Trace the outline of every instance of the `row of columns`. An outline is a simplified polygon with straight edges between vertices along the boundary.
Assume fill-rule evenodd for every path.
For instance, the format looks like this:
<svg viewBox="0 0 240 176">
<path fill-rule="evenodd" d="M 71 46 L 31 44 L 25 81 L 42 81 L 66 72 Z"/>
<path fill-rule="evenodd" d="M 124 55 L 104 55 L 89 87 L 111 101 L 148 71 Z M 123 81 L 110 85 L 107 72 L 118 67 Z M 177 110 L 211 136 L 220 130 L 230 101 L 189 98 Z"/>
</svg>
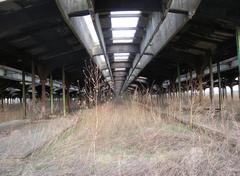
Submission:
<svg viewBox="0 0 240 176">
<path fill-rule="evenodd" d="M 227 94 L 226 90 L 222 90 L 222 80 L 221 75 L 220 64 L 218 61 L 217 66 L 217 72 L 219 92 L 218 93 L 219 99 L 219 107 L 220 111 L 222 109 L 223 95 L 227 98 Z M 213 68 L 213 62 L 212 57 L 213 56 L 209 55 L 209 63 L 210 81 L 210 89 L 209 87 L 210 92 L 210 96 L 211 106 L 213 105 L 214 101 L 214 87 Z M 239 71 L 238 78 L 238 90 L 239 100 L 240 98 L 240 28 L 237 28 L 236 33 L 237 50 L 238 66 Z M 200 103 L 201 103 L 203 87 L 202 85 L 203 73 L 203 67 L 199 69 L 201 70 L 197 70 L 197 74 L 198 86 Z M 180 65 L 178 64 L 177 68 L 178 84 L 178 88 L 180 100 L 181 100 L 181 89 L 180 70 Z M 192 95 L 193 90 L 192 81 L 192 71 L 190 71 L 190 75 L 191 93 L 191 97 Z M 231 97 L 233 100 L 233 86 L 231 83 L 230 87 L 231 91 Z M 181 102 L 180 105 L 181 107 Z"/>
<path fill-rule="evenodd" d="M 222 80 L 221 75 L 220 64 L 218 61 L 217 66 L 217 70 L 218 84 L 219 90 L 218 88 L 219 107 L 220 111 L 222 109 L 223 97 L 226 97 L 227 99 L 227 93 L 226 88 L 222 89 Z M 212 64 L 212 57 L 210 57 L 209 62 L 209 66 L 210 82 L 209 93 L 211 105 L 212 106 L 214 102 L 214 82 Z M 203 71 L 199 72 L 197 72 L 197 77 L 199 96 L 199 100 L 200 104 L 202 102 L 203 92 L 203 85 L 202 87 L 203 79 Z M 180 66 L 178 63 L 177 70 L 178 89 L 180 100 L 181 102 L 181 95 L 182 97 L 181 88 L 180 70 Z M 193 94 L 193 84 L 192 71 L 190 71 L 190 81 L 189 81 L 191 89 L 191 98 Z M 231 97 L 233 100 L 233 87 L 231 84 L 230 88 L 231 92 Z M 240 90 L 240 84 L 237 86 L 239 87 L 238 90 Z M 239 93 L 239 100 L 240 98 L 240 91 Z M 180 105 L 181 107 L 181 103 L 180 101 Z M 190 89 L 188 88 L 187 88 L 188 90 Z M 239 75 L 238 78 L 239 79 Z"/>
<path fill-rule="evenodd" d="M 42 90 L 41 95 L 41 117 L 43 118 L 46 114 L 46 92 L 45 85 L 47 81 L 47 77 L 48 71 L 44 70 L 43 69 L 42 67 L 38 67 L 40 80 Z M 67 98 L 68 106 L 68 112 L 70 112 L 70 100 L 69 87 L 69 83 L 66 87 L 66 81 L 65 70 L 63 66 L 62 68 L 62 73 L 61 71 L 62 77 L 62 90 L 63 110 L 63 114 L 65 117 L 67 112 L 66 107 L 66 100 Z M 25 72 L 23 68 L 22 75 L 22 98 L 23 102 L 22 102 L 24 114 L 25 119 L 26 118 L 27 112 L 26 91 Z M 35 77 L 36 73 L 35 72 L 35 65 L 33 61 L 32 64 L 32 108 L 34 112 L 36 107 L 35 84 L 36 80 Z M 50 75 L 50 80 L 49 78 L 50 84 L 50 113 L 53 114 L 54 114 L 54 105 L 53 86 L 53 78 L 51 72 Z M 67 88 L 67 92 L 66 94 L 66 90 Z"/>
</svg>

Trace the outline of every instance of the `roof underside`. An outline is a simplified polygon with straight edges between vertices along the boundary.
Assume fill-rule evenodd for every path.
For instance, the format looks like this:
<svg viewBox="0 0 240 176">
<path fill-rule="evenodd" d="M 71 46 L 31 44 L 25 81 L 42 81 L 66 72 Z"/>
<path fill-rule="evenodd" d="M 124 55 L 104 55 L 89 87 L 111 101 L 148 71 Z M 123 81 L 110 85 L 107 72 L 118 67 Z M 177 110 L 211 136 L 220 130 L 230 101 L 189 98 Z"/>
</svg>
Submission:
<svg viewBox="0 0 240 176">
<path fill-rule="evenodd" d="M 182 73 L 185 73 L 192 69 L 196 70 L 200 65 L 205 65 L 206 68 L 209 64 L 209 55 L 212 55 L 214 63 L 233 57 L 237 55 L 236 38 L 236 27 L 240 25 L 240 14 L 239 10 L 240 6 L 240 2 L 232 0 L 228 1 L 220 0 L 202 0 L 202 1 L 196 13 L 189 22 L 168 44 L 152 61 L 144 70 L 141 74 L 143 76 L 148 77 L 150 83 L 156 81 L 160 83 L 167 79 L 171 80 L 175 80 L 177 76 L 177 65 L 180 64 Z M 233 74 L 225 75 L 233 77 L 236 76 L 237 68 L 236 68 Z"/>
<path fill-rule="evenodd" d="M 44 66 L 46 70 L 52 71 L 54 76 L 57 80 L 61 72 L 58 70 L 63 66 L 65 66 L 66 74 L 73 80 L 84 78 L 81 71 L 83 67 L 85 59 L 90 59 L 86 51 L 73 34 L 66 23 L 64 21 L 56 5 L 54 0 L 31 0 L 33 1 L 25 0 L 15 0 L 11 1 L 2 2 L 0 6 L 0 19 L 1 23 L 0 34 L 0 58 L 1 56 L 0 64 L 20 69 L 24 69 L 29 72 L 31 72 L 31 62 L 35 61 L 36 64 L 40 64 Z"/>
<path fill-rule="evenodd" d="M 0 3 L 0 19 L 1 23 L 0 32 L 0 65 L 5 65 L 19 69 L 24 69 L 28 72 L 31 72 L 31 62 L 34 61 L 37 65 L 41 65 L 47 70 L 52 72 L 55 79 L 61 79 L 61 69 L 63 65 L 69 80 L 73 82 L 80 80 L 80 84 L 84 84 L 84 75 L 82 71 L 85 66 L 85 61 L 89 61 L 90 57 L 83 44 L 81 44 L 64 20 L 54 0 L 9 0 Z M 208 56 L 213 54 L 213 61 L 215 62 L 230 58 L 236 55 L 235 29 L 240 23 L 240 2 L 235 0 L 202 0 L 194 16 L 190 20 L 171 40 L 165 47 L 154 56 L 152 60 L 139 75 L 143 78 L 147 78 L 150 85 L 155 81 L 161 83 L 168 79 L 172 80 L 176 79 L 177 71 L 177 65 L 180 64 L 182 73 L 189 71 L 189 68 L 198 69 L 199 65 L 208 65 Z M 102 31 L 108 57 L 116 89 L 120 92 L 129 74 L 130 68 L 133 68 L 134 60 L 141 51 L 141 45 L 145 36 L 151 15 L 155 12 L 164 12 L 169 6 L 170 0 L 147 0 L 149 1 L 137 0 L 130 1 L 126 0 L 107 0 L 103 2 L 95 0 L 93 1 L 95 13 L 99 13 L 100 26 Z M 120 26 L 114 27 L 111 19 L 121 18 L 127 21 L 132 18 L 137 18 L 137 24 L 134 26 L 129 26 L 121 22 Z M 135 31 L 133 36 L 114 36 L 114 31 L 129 31 L 127 32 Z M 141 13 L 128 13 L 122 14 L 110 13 L 117 11 L 137 11 Z M 172 9 L 171 13 L 187 13 L 184 11 L 175 11 Z M 229 76 L 235 74 L 237 70 L 229 72 Z"/>
</svg>

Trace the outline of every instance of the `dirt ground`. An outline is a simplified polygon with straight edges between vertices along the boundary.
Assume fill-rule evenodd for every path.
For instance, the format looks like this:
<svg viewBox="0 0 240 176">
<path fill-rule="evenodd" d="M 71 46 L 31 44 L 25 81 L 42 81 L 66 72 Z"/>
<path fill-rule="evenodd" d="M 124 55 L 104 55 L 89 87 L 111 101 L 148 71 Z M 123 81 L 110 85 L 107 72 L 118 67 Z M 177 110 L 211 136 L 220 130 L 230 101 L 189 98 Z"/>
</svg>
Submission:
<svg viewBox="0 0 240 176">
<path fill-rule="evenodd" d="M 54 139 L 70 127 L 75 123 L 75 119 L 68 119 L 58 118 L 60 119 L 46 120 L 36 121 L 32 122 L 28 120 L 17 120 L 0 124 L 0 175 L 19 175 L 21 166 L 25 163 L 25 159 L 35 151 L 39 149 Z M 11 171 L 14 170 L 14 172 Z"/>
<path fill-rule="evenodd" d="M 227 141 L 217 140 L 206 134 L 190 129 L 186 126 L 172 121 L 165 121 L 159 116 L 151 114 L 143 109 L 131 104 L 125 104 L 119 105 L 107 104 L 96 109 L 88 110 L 82 114 L 76 114 L 79 118 L 78 122 L 59 137 L 47 144 L 39 150 L 37 150 L 27 157 L 19 159 L 8 159 L 0 161 L 0 175 L 44 176 L 61 176 L 114 175 L 194 175 L 240 175 L 240 154 L 238 150 L 229 146 Z"/>
</svg>

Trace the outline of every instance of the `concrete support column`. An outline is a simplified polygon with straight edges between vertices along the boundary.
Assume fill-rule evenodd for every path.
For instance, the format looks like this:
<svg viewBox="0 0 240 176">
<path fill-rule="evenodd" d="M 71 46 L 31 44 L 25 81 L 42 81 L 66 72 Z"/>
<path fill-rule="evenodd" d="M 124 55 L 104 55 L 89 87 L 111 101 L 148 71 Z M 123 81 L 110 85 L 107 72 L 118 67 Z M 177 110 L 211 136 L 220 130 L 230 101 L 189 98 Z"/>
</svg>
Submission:
<svg viewBox="0 0 240 176">
<path fill-rule="evenodd" d="M 23 104 L 24 118 L 26 118 L 26 92 L 25 77 L 25 71 L 23 68 L 22 73 L 22 96 L 23 102 L 22 106 Z M 8 103 L 8 100 L 7 101 Z"/>
<path fill-rule="evenodd" d="M 51 114 L 55 113 L 54 112 L 54 108 L 53 95 L 53 81 L 52 74 L 50 74 L 50 104 Z"/>
<path fill-rule="evenodd" d="M 63 65 L 62 70 L 62 96 L 63 102 L 62 100 L 63 106 L 63 115 L 66 116 L 66 91 L 65 76 L 65 70 Z"/>
<path fill-rule="evenodd" d="M 32 108 L 34 112 L 36 108 L 36 106 L 35 108 L 36 104 L 35 89 L 35 65 L 33 60 L 32 62 Z"/>
<path fill-rule="evenodd" d="M 217 65 L 218 79 L 219 94 L 219 109 L 222 110 L 222 84 L 220 70 L 220 64 L 218 61 Z"/>
</svg>

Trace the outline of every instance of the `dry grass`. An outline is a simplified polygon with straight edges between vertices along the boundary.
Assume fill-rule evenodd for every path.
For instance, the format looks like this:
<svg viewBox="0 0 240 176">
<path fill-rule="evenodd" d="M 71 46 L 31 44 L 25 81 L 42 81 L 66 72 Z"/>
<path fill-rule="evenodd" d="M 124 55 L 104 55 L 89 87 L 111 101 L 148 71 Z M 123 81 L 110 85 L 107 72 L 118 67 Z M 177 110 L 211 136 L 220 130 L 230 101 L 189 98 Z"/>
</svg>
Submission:
<svg viewBox="0 0 240 176">
<path fill-rule="evenodd" d="M 23 105 L 19 103 L 20 104 L 4 104 L 4 109 L 0 108 L 0 123 L 10 121 L 16 120 L 29 119 L 36 120 L 40 118 L 41 110 L 41 102 L 38 101 L 36 104 L 34 110 L 31 103 L 30 100 L 27 104 L 27 115 L 25 119 L 24 114 Z M 62 109 L 63 105 L 62 106 L 62 101 L 54 101 L 54 116 L 49 116 L 49 118 L 55 117 L 57 116 L 61 116 L 63 113 Z M 77 111 L 79 108 L 78 100 L 76 99 L 73 101 L 72 99 L 71 104 L 71 113 Z M 49 114 L 50 114 L 50 102 L 46 102 L 47 106 L 46 107 L 46 113 Z"/>
<path fill-rule="evenodd" d="M 134 102 L 130 101 L 125 101 L 117 105 L 112 102 L 86 111 L 75 115 L 80 117 L 80 119 L 74 128 L 69 130 L 59 138 L 17 165 L 15 169 L 21 170 L 21 175 L 52 175 L 144 175 L 223 175 L 240 175 L 240 153 L 233 148 L 229 148 L 227 141 L 223 141 L 215 139 L 208 135 L 187 127 L 172 120 L 170 114 L 176 114 L 180 112 L 177 109 L 178 104 L 176 100 L 172 100 L 162 105 L 159 111 L 168 111 L 169 115 L 163 117 L 160 112 L 147 111 Z M 152 105 L 156 106 L 160 105 L 151 100 Z"/>
<path fill-rule="evenodd" d="M 13 104 L 11 105 L 5 106 L 4 109 L 0 109 L 0 123 L 13 120 L 19 120 L 23 119 L 24 115 L 23 109 L 21 104 Z"/>
</svg>

